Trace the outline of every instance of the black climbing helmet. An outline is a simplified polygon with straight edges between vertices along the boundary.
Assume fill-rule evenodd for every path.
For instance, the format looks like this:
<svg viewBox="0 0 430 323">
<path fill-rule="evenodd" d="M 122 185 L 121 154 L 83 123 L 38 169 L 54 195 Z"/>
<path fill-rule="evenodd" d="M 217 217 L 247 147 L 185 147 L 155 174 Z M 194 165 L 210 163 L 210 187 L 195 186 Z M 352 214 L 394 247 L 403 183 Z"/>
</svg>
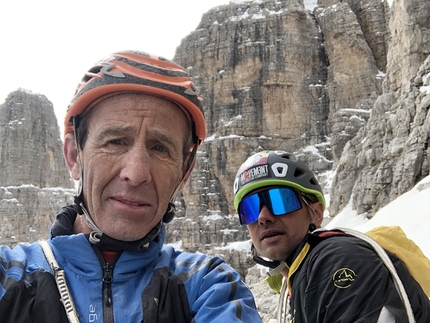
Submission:
<svg viewBox="0 0 430 323">
<path fill-rule="evenodd" d="M 248 158 L 240 167 L 236 175 L 234 183 L 234 206 L 237 211 L 239 206 L 243 198 L 249 194 L 250 192 L 263 187 L 276 186 L 285 186 L 293 188 L 300 192 L 313 195 L 317 197 L 318 201 L 322 203 L 325 209 L 326 205 L 323 192 L 313 172 L 302 162 L 294 155 L 281 150 L 273 151 L 266 150 L 257 153 Z"/>
</svg>

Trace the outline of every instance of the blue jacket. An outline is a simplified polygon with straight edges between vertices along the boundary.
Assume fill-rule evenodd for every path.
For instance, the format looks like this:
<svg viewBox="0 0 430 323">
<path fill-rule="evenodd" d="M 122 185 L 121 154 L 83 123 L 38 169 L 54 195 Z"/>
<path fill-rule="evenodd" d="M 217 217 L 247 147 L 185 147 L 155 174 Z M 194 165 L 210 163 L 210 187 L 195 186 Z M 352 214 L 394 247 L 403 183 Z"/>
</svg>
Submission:
<svg viewBox="0 0 430 323">
<path fill-rule="evenodd" d="M 191 322 L 201 323 L 218 322 L 261 322 L 251 293 L 242 281 L 240 275 L 219 258 L 177 251 L 170 246 L 164 245 L 165 229 L 163 226 L 159 235 L 146 252 L 122 251 L 113 263 L 106 263 L 97 247 L 90 244 L 86 235 L 82 234 L 61 235 L 49 239 L 49 243 L 60 267 L 64 269 L 68 286 L 81 322 L 139 322 L 154 323 Z M 52 272 L 38 243 L 32 244 L 21 244 L 12 249 L 5 246 L 0 247 L 0 322 L 68 322 L 62 305 Z"/>
</svg>

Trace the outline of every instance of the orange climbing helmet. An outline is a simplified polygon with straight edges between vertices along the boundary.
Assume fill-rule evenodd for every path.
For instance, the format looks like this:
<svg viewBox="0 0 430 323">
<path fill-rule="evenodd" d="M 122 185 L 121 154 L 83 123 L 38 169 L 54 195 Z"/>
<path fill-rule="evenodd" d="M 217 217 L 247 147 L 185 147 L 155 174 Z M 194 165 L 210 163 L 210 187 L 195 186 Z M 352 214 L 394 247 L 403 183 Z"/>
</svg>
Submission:
<svg viewBox="0 0 430 323">
<path fill-rule="evenodd" d="M 206 131 L 206 125 L 203 112 L 202 99 L 199 95 L 191 78 L 185 70 L 174 62 L 162 57 L 139 51 L 123 51 L 114 53 L 99 62 L 88 71 L 82 79 L 77 88 L 75 94 L 68 107 L 64 123 L 65 134 L 73 132 L 73 126 L 72 117 L 84 113 L 98 102 L 107 96 L 122 92 L 139 92 L 162 97 L 175 103 L 188 115 L 192 118 L 194 134 L 197 138 L 197 144 L 201 145 L 205 139 Z"/>
</svg>

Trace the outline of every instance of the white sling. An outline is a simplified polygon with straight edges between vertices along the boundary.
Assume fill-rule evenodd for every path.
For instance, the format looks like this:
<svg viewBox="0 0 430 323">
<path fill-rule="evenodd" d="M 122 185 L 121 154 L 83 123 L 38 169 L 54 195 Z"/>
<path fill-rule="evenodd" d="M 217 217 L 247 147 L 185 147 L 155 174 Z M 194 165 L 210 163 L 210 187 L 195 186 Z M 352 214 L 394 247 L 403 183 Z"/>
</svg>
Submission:
<svg viewBox="0 0 430 323">
<path fill-rule="evenodd" d="M 54 275 L 56 282 L 61 298 L 64 307 L 68 318 L 70 323 L 79 323 L 79 321 L 73 301 L 68 289 L 65 277 L 64 270 L 60 268 L 52 251 L 47 241 L 39 241 L 43 251 L 46 259 Z"/>
</svg>

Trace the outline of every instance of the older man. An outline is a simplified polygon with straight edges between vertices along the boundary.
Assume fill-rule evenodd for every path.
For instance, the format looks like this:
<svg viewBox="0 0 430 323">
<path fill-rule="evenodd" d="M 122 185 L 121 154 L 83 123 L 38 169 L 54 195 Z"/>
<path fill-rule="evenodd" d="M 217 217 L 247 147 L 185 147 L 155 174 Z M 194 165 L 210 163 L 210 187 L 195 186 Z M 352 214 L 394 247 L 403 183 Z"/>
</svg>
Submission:
<svg viewBox="0 0 430 323">
<path fill-rule="evenodd" d="M 0 322 L 200 322 L 261 322 L 251 293 L 243 283 L 239 275 L 219 258 L 176 251 L 172 247 L 163 245 L 165 234 L 165 224 L 174 217 L 174 198 L 186 182 L 195 163 L 197 147 L 204 141 L 206 129 L 201 100 L 190 78 L 181 67 L 171 61 L 142 52 L 125 51 L 113 54 L 100 62 L 85 74 L 68 109 L 65 120 L 64 155 L 72 177 L 80 184 L 74 205 L 63 208 L 52 227 L 50 239 L 46 242 L 18 246 L 12 250 L 6 247 L 0 248 Z"/>
</svg>

